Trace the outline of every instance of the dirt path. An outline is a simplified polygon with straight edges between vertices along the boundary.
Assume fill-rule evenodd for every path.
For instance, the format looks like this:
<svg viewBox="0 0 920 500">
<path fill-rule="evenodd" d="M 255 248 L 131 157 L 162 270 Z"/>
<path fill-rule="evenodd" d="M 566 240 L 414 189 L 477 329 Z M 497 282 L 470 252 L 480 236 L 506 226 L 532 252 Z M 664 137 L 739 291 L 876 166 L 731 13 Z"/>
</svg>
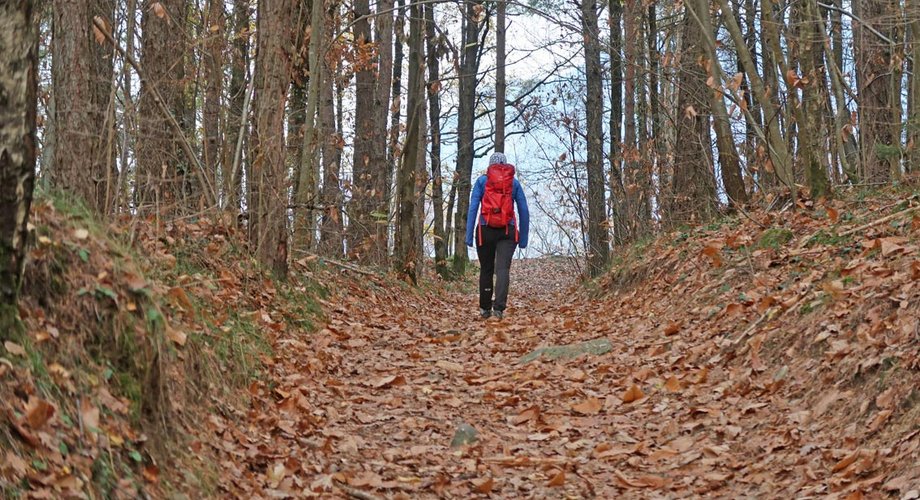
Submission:
<svg viewBox="0 0 920 500">
<path fill-rule="evenodd" d="M 224 466 L 236 481 L 222 486 L 235 494 L 246 491 L 261 497 L 316 495 L 370 498 L 468 497 L 486 493 L 501 497 L 631 497 L 671 498 L 707 495 L 728 497 L 774 495 L 780 492 L 828 493 L 831 482 L 824 464 L 834 458 L 802 448 L 807 429 L 795 420 L 795 409 L 762 392 L 758 398 L 728 393 L 730 375 L 704 366 L 691 345 L 680 351 L 665 347 L 660 334 L 646 337 L 624 330 L 638 304 L 591 301 L 576 298 L 568 287 L 570 280 L 558 265 L 544 271 L 545 263 L 527 262 L 516 266 L 508 318 L 503 322 L 475 320 L 476 300 L 472 295 L 440 290 L 418 293 L 366 284 L 352 286 L 327 302 L 328 326 L 307 338 L 280 340 L 270 384 L 253 386 L 254 405 L 245 428 L 223 431 L 220 445 L 227 451 Z M 543 359 L 520 365 L 519 358 L 540 346 L 577 342 L 604 337 L 613 346 L 609 353 L 556 361 Z M 460 424 L 468 424 L 478 432 L 473 446 L 450 447 Z"/>
</svg>

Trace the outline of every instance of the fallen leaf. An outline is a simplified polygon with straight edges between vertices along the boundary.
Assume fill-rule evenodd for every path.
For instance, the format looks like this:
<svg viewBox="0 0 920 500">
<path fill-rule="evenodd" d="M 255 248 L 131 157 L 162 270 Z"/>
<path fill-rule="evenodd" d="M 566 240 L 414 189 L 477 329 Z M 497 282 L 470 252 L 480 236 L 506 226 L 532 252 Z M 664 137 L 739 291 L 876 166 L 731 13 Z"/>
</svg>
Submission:
<svg viewBox="0 0 920 500">
<path fill-rule="evenodd" d="M 492 477 L 488 477 L 486 478 L 472 481 L 474 486 L 473 491 L 477 493 L 485 494 L 487 495 L 491 493 L 494 486 L 494 481 Z"/>
<path fill-rule="evenodd" d="M 6 351 L 13 355 L 18 356 L 25 357 L 26 353 L 25 349 L 20 345 L 16 343 L 9 341 L 4 341 L 4 347 Z"/>
<path fill-rule="evenodd" d="M 86 229 L 81 228 L 73 230 L 73 234 L 74 238 L 78 240 L 86 240 L 89 236 L 89 231 Z"/>
<path fill-rule="evenodd" d="M 158 481 L 160 471 L 158 467 L 154 465 L 148 465 L 143 469 L 142 474 L 144 478 L 147 482 L 153 483 L 157 483 Z"/>
<path fill-rule="evenodd" d="M 42 399 L 32 396 L 29 401 L 26 411 L 26 420 L 31 428 L 35 430 L 40 430 L 55 413 L 55 407 L 46 401 Z"/>
<path fill-rule="evenodd" d="M 560 471 L 555 475 L 548 481 L 547 486 L 552 487 L 562 487 L 565 483 L 565 471 Z"/>
<path fill-rule="evenodd" d="M 673 393 L 678 392 L 682 389 L 679 380 L 675 376 L 671 375 L 667 380 L 664 385 L 664 386 L 668 391 Z"/>
<path fill-rule="evenodd" d="M 95 439 L 96 433 L 99 429 L 100 410 L 88 400 L 84 399 L 81 404 L 80 413 L 82 424 L 87 434 L 91 436 Z"/>
<path fill-rule="evenodd" d="M 535 405 L 525 409 L 520 412 L 515 416 L 511 418 L 511 423 L 514 425 L 520 425 L 529 421 L 538 421 L 540 413 L 540 408 Z"/>
<path fill-rule="evenodd" d="M 669 336 L 677 334 L 681 329 L 683 325 L 683 321 L 679 321 L 669 324 L 664 330 L 664 335 Z"/>
<path fill-rule="evenodd" d="M 176 344 L 180 346 L 185 346 L 187 339 L 187 334 L 181 331 L 168 326 L 167 325 L 166 332 L 166 336 L 172 341 Z"/>
<path fill-rule="evenodd" d="M 575 412 L 584 415 L 594 415 L 600 412 L 603 406 L 601 399 L 590 397 L 580 403 L 573 405 L 572 408 Z"/>
<path fill-rule="evenodd" d="M 859 456 L 860 451 L 858 449 L 852 453 L 839 461 L 835 464 L 831 470 L 832 473 L 836 473 L 841 471 L 845 469 L 851 465 L 856 461 Z"/>
<path fill-rule="evenodd" d="M 397 386 L 406 384 L 406 379 L 401 375 L 391 375 L 389 376 L 380 377 L 371 381 L 365 385 L 375 388 L 387 388 L 393 386 Z"/>
<path fill-rule="evenodd" d="M 640 400 L 645 397 L 645 396 L 641 389 L 637 385 L 633 384 L 627 390 L 622 397 L 622 401 L 628 404 Z"/>
</svg>

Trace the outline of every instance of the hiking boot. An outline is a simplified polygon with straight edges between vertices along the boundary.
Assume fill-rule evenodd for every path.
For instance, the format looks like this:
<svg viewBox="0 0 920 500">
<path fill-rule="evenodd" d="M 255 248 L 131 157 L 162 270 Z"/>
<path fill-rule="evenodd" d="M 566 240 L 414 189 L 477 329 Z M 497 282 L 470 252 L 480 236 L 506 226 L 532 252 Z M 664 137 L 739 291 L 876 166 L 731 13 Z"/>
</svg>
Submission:
<svg viewBox="0 0 920 500">
<path fill-rule="evenodd" d="M 503 318 L 503 311 L 498 310 L 494 310 L 496 311 L 493 311 L 492 316 L 499 320 L 502 320 Z"/>
<path fill-rule="evenodd" d="M 484 309 L 480 309 L 480 314 L 481 318 L 486 319 L 487 319 L 492 315 L 492 311 Z"/>
</svg>

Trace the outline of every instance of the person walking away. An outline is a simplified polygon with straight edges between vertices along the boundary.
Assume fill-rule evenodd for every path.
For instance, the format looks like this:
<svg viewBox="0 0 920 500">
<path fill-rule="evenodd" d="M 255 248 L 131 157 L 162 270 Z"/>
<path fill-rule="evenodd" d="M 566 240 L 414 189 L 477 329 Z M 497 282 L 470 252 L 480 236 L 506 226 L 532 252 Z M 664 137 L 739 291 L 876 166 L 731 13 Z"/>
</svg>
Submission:
<svg viewBox="0 0 920 500">
<path fill-rule="evenodd" d="M 515 177 L 515 166 L 508 164 L 504 153 L 497 152 L 490 156 L 488 171 L 477 179 L 472 192 L 466 227 L 466 245 L 471 247 L 475 243 L 480 266 L 479 296 L 480 316 L 485 319 L 493 316 L 500 320 L 504 317 L 509 289 L 511 261 L 516 247 L 526 248 L 528 243 L 529 221 L 529 212 L 524 191 Z M 515 204 L 519 220 L 515 215 Z"/>
</svg>

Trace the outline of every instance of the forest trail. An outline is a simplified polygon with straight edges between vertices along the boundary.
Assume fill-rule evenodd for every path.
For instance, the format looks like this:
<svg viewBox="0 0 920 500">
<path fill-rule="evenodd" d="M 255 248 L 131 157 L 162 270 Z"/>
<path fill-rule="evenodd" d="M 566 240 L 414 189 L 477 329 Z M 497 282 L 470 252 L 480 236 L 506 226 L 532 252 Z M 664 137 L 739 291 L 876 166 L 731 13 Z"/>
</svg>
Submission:
<svg viewBox="0 0 920 500">
<path fill-rule="evenodd" d="M 254 404 L 245 428 L 221 431 L 225 470 L 235 481 L 225 488 L 264 497 L 305 493 L 372 498 L 468 497 L 486 493 L 503 497 L 662 497 L 812 494 L 879 489 L 887 475 L 874 472 L 887 460 L 876 450 L 843 451 L 826 440 L 823 426 L 809 426 L 808 412 L 773 393 L 779 385 L 732 392 L 738 374 L 700 359 L 704 347 L 682 343 L 651 329 L 643 330 L 637 316 L 653 317 L 647 297 L 591 299 L 576 290 L 563 262 L 514 261 L 509 314 L 503 322 L 478 320 L 475 295 L 435 288 L 423 293 L 364 284 L 341 290 L 327 302 L 328 324 L 319 334 L 280 340 L 270 383 L 253 386 Z M 520 363 L 521 357 L 541 346 L 567 344 L 605 338 L 613 349 L 604 354 Z M 465 423 L 476 429 L 479 438 L 470 446 L 451 447 L 457 428 Z M 847 393 L 830 392 L 816 413 L 820 414 Z M 221 429 L 233 428 L 216 416 L 211 423 Z"/>
</svg>

